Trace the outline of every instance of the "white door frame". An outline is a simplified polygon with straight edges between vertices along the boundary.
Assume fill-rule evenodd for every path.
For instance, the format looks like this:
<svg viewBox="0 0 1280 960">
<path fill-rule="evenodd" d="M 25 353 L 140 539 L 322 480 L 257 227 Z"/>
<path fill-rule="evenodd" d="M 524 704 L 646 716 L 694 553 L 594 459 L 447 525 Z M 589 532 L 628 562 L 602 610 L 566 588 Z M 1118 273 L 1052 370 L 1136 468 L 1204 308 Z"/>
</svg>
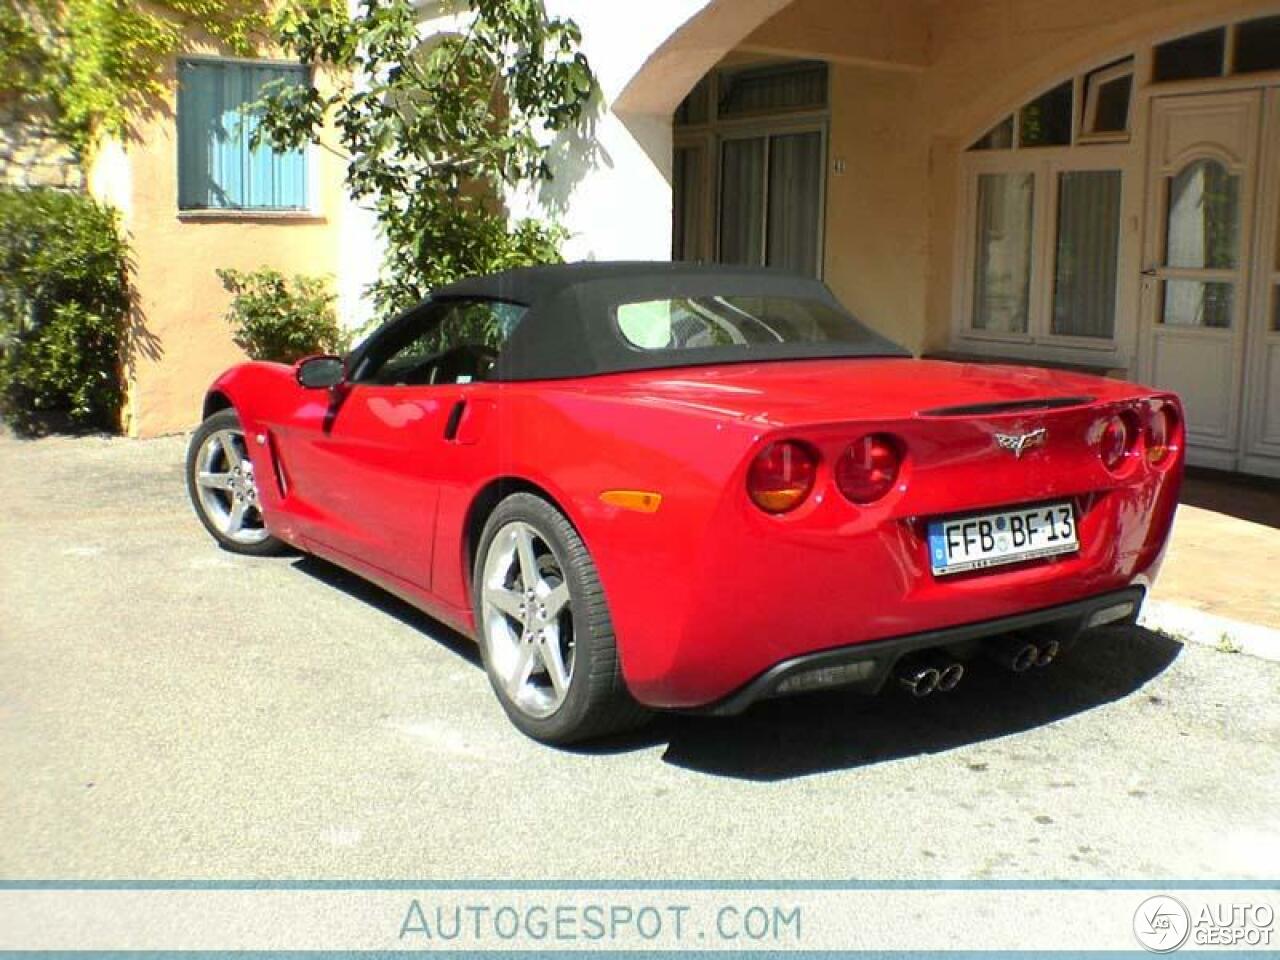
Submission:
<svg viewBox="0 0 1280 960">
<path fill-rule="evenodd" d="M 1239 468 L 1245 472 L 1280 477 L 1280 330 L 1277 326 L 1280 313 L 1280 250 L 1280 87 L 1272 87 L 1265 92 L 1260 154 L 1260 178 L 1257 203 L 1258 214 L 1255 235 L 1254 275 L 1250 297 L 1251 328 L 1248 332 L 1244 401 L 1243 448 Z"/>
<path fill-rule="evenodd" d="M 1254 232 L 1256 224 L 1259 133 L 1263 90 L 1256 88 L 1235 91 L 1159 95 L 1151 97 L 1147 145 L 1146 201 L 1139 342 L 1139 379 L 1156 384 L 1161 348 L 1220 349 L 1228 381 L 1225 396 L 1225 418 L 1217 429 L 1189 429 L 1188 460 L 1199 465 L 1235 471 L 1241 464 L 1246 344 L 1252 335 L 1253 301 Z M 1198 159 L 1215 159 L 1240 178 L 1239 204 L 1240 214 L 1237 267 L 1224 270 L 1189 270 L 1165 266 L 1164 241 L 1167 223 L 1167 179 Z M 1180 279 L 1217 280 L 1236 284 L 1231 330 L 1196 327 L 1165 327 L 1157 322 L 1164 282 Z M 1166 149 L 1172 120 L 1202 118 L 1214 128 L 1233 115 L 1239 120 L 1239 136 L 1231 143 L 1226 136 L 1207 139 L 1189 138 L 1171 153 Z"/>
</svg>

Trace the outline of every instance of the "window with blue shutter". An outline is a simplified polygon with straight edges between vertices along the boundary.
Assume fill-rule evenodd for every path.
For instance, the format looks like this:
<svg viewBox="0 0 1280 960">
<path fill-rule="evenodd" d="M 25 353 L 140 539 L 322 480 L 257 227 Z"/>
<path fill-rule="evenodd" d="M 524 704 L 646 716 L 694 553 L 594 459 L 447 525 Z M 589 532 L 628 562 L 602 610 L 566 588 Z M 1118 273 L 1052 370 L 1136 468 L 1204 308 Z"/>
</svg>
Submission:
<svg viewBox="0 0 1280 960">
<path fill-rule="evenodd" d="M 179 208 L 183 210 L 221 209 L 234 210 L 303 210 L 307 208 L 307 164 L 304 150 L 279 152 L 263 146 L 253 151 L 249 146 L 258 118 L 242 111 L 243 106 L 260 98 L 263 86 L 280 78 L 302 85 L 309 81 L 306 67 L 233 61 L 183 60 L 179 61 L 178 122 L 179 162 Z"/>
</svg>

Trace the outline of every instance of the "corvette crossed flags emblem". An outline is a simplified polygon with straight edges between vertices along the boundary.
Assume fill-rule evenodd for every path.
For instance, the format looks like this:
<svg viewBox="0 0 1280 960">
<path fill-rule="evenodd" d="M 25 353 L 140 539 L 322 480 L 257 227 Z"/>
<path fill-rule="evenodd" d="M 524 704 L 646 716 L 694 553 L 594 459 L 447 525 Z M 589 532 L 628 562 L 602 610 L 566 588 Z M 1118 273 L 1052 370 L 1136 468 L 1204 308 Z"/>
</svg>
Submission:
<svg viewBox="0 0 1280 960">
<path fill-rule="evenodd" d="M 997 446 L 1013 453 L 1016 458 L 1020 459 L 1024 452 L 1034 447 L 1043 445 L 1047 437 L 1047 429 L 1042 427 L 1024 434 L 1007 434 L 995 433 L 994 438 Z"/>
</svg>

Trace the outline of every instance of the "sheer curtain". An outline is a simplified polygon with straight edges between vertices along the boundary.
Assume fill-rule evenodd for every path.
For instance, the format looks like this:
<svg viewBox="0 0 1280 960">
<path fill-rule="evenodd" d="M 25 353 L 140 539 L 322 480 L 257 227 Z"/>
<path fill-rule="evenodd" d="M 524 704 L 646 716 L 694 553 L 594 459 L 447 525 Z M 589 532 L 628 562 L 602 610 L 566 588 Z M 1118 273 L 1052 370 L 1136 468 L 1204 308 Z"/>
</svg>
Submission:
<svg viewBox="0 0 1280 960">
<path fill-rule="evenodd" d="M 695 261 L 704 257 L 702 240 L 703 147 L 676 147 L 674 152 L 672 185 L 673 201 L 673 230 L 672 259 L 678 261 Z"/>
<path fill-rule="evenodd" d="M 770 265 L 817 277 L 819 270 L 818 231 L 820 212 L 820 186 L 823 163 L 821 135 L 818 131 L 774 136 L 770 142 L 767 261 Z"/>
<path fill-rule="evenodd" d="M 1052 332 L 1058 335 L 1110 338 L 1114 334 L 1117 264 L 1119 240 L 1121 185 L 1120 170 L 1063 172 L 1059 178 L 1057 245 Z"/>
<path fill-rule="evenodd" d="M 1240 212 L 1239 177 L 1230 173 L 1217 161 L 1201 160 L 1189 165 L 1169 181 L 1166 264 L 1173 267 L 1230 269 L 1236 266 L 1238 258 Z"/>
<path fill-rule="evenodd" d="M 1200 160 L 1188 165 L 1168 181 L 1165 259 L 1166 265 L 1187 269 L 1232 269 L 1238 264 L 1240 223 L 1241 219 L 1239 177 L 1230 173 L 1218 161 Z M 1180 279 L 1165 282 L 1162 322 L 1169 325 L 1228 328 L 1232 325 L 1235 291 L 1234 283 Z"/>
<path fill-rule="evenodd" d="M 1034 176 L 1030 173 L 980 174 L 978 181 L 975 272 L 973 294 L 973 328 L 980 330 L 1026 333 L 1028 328 L 1029 315 L 1034 186 Z"/>
<path fill-rule="evenodd" d="M 746 69 L 722 74 L 717 112 L 722 118 L 761 113 L 774 113 L 785 110 L 821 109 L 827 103 L 827 64 L 820 62 L 802 62 L 792 64 Z"/>
<path fill-rule="evenodd" d="M 722 146 L 720 204 L 720 238 L 719 261 L 726 264 L 747 265 L 762 265 L 764 261 L 763 235 L 765 214 L 764 175 L 767 139 L 763 137 L 725 140 Z"/>
</svg>

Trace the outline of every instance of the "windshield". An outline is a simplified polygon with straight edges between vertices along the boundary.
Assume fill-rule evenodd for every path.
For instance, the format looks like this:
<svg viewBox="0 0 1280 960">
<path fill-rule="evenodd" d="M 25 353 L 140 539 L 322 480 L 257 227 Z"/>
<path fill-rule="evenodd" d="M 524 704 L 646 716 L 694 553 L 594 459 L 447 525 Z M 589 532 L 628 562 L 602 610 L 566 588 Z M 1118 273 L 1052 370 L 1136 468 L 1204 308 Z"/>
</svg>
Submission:
<svg viewBox="0 0 1280 960">
<path fill-rule="evenodd" d="M 623 303 L 616 308 L 616 326 L 629 347 L 642 351 L 689 351 L 736 348 L 747 352 L 755 348 L 810 344 L 860 346 L 878 342 L 878 338 L 850 316 L 830 304 L 814 299 L 732 295 L 683 297 Z"/>
</svg>

